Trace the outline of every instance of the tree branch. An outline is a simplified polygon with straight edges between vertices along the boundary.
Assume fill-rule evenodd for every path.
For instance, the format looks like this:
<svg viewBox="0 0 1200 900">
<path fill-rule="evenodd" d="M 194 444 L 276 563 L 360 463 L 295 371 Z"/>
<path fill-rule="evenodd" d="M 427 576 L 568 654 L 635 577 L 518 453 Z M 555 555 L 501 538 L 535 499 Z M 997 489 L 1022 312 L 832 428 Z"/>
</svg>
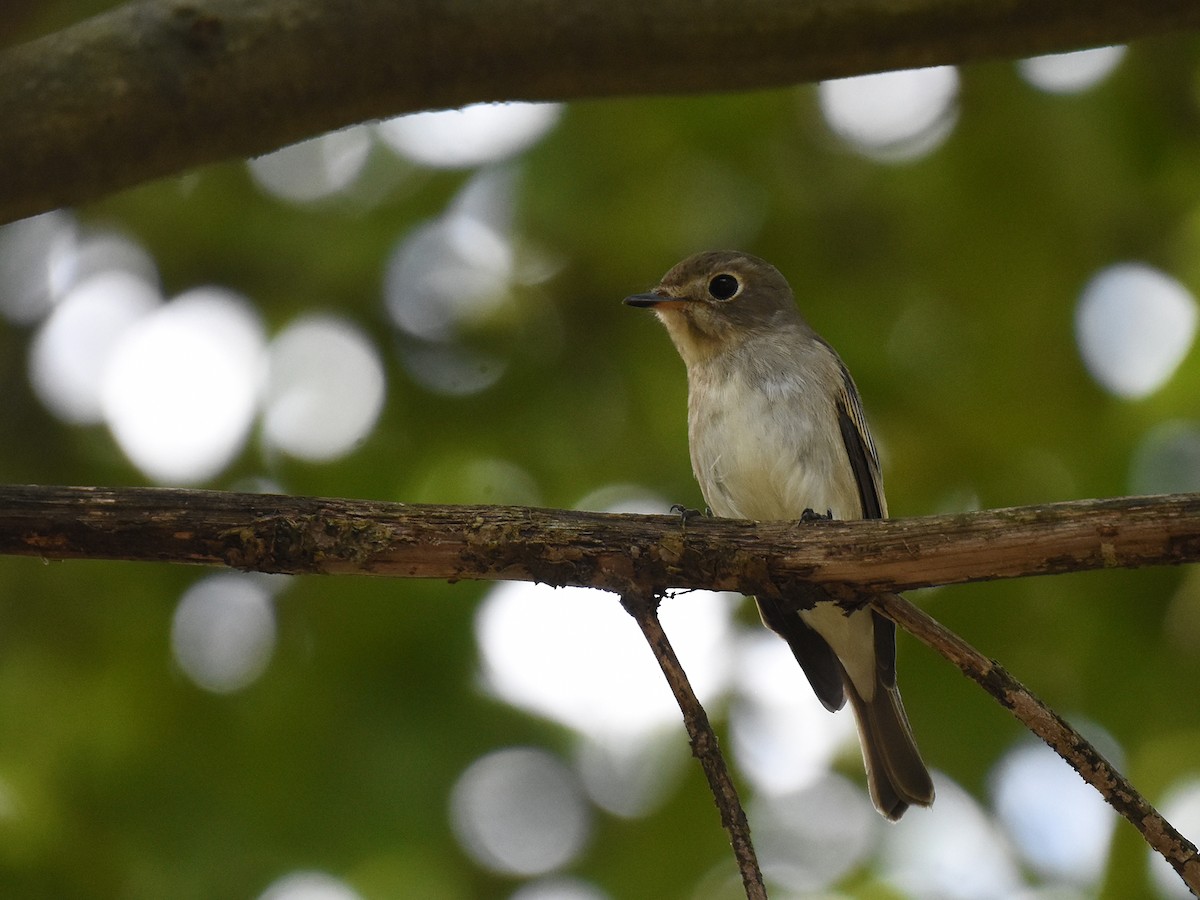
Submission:
<svg viewBox="0 0 1200 900">
<path fill-rule="evenodd" d="M 359 122 L 413 111 L 497 100 L 546 100 L 757 89 L 890 69 L 1024 56 L 1100 45 L 1200 27 L 1200 6 L 1191 0 L 974 0 L 914 0 L 899 5 L 889 0 L 720 0 L 699 4 L 678 0 L 571 0 L 480 0 L 470 3 L 436 0 L 418 4 L 370 0 L 140 0 L 0 54 L 0 171 L 5 173 L 0 222 L 78 202 L 213 161 L 259 154 L 304 137 Z"/>
<path fill-rule="evenodd" d="M 918 639 L 956 665 L 1061 757 L 1119 813 L 1135 827 L 1152 849 L 1160 854 L 1175 870 L 1194 895 L 1200 896 L 1200 856 L 1195 845 L 1178 832 L 1093 745 L 997 662 L 986 657 L 953 632 L 897 594 L 872 596 L 872 605 Z"/>
<path fill-rule="evenodd" d="M 766 900 L 767 892 L 751 839 L 749 825 L 730 773 L 719 748 L 717 737 L 703 707 L 695 694 L 658 618 L 659 597 L 642 591 L 622 595 L 622 605 L 638 624 L 680 708 L 694 755 L 700 763 L 719 811 L 722 824 L 728 836 L 741 877 L 747 900 Z"/>
<path fill-rule="evenodd" d="M 1081 736 L 998 664 L 892 592 L 923 586 L 1093 569 L 1188 563 L 1200 559 L 1200 494 L 1081 501 L 944 516 L 847 522 L 771 523 L 478 506 L 417 506 L 369 501 L 166 489 L 0 486 L 0 553 L 58 559 L 94 558 L 222 565 L 267 572 L 384 575 L 451 579 L 514 579 L 615 590 L 639 624 L 675 693 L 733 845 L 748 896 L 757 898 L 763 886 L 733 785 L 723 767 L 706 716 L 690 691 L 658 623 L 653 598 L 668 587 L 723 589 L 785 597 L 801 584 L 821 583 L 834 597 L 871 604 L 958 666 L 1064 758 L 1165 858 L 1200 897 L 1200 862 L 1196 850 Z"/>
<path fill-rule="evenodd" d="M 515 507 L 414 505 L 357 500 L 148 488 L 0 486 L 0 553 L 56 559 L 86 558 L 204 564 L 292 574 L 361 574 L 457 580 L 529 580 L 560 586 L 592 586 L 614 591 L 708 588 L 749 594 L 783 592 L 799 582 L 841 586 L 857 594 L 907 590 L 926 586 L 1100 569 L 1182 564 L 1200 560 L 1200 493 L 1073 502 L 907 519 L 760 523 L 710 518 L 683 520 L 677 515 L 641 516 Z"/>
</svg>

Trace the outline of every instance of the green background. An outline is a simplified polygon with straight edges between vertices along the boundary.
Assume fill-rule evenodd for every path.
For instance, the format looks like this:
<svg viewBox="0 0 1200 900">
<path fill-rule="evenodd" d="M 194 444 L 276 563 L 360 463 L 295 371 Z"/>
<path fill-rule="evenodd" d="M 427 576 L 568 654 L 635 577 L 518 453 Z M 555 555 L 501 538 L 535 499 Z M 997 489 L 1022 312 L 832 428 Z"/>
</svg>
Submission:
<svg viewBox="0 0 1200 900">
<path fill-rule="evenodd" d="M 823 124 L 813 87 L 732 96 L 574 103 L 546 138 L 514 162 L 517 232 L 559 264 L 550 280 L 524 289 L 470 331 L 469 342 L 509 363 L 495 387 L 465 399 L 428 393 L 405 373 L 381 298 L 385 262 L 397 239 L 443 209 L 472 172 L 411 173 L 380 145 L 348 194 L 300 207 L 265 196 L 238 162 L 135 188 L 76 210 L 82 228 L 124 232 L 154 255 L 166 296 L 211 283 L 251 296 L 272 333 L 306 310 L 335 310 L 356 322 L 377 344 L 387 369 L 388 402 L 369 438 L 350 456 L 322 465 L 265 453 L 258 437 L 206 488 L 233 489 L 265 476 L 289 493 L 435 502 L 503 502 L 473 493 L 460 473 L 473 458 L 503 458 L 531 475 L 543 505 L 568 507 L 605 484 L 637 483 L 681 504 L 701 505 L 687 462 L 683 368 L 659 326 L 618 301 L 650 286 L 682 255 L 733 242 L 776 263 L 791 280 L 804 312 L 852 368 L 882 449 L 893 516 L 1129 494 L 1132 458 L 1156 424 L 1197 419 L 1200 358 L 1192 352 L 1165 387 L 1137 402 L 1112 397 L 1087 374 L 1076 345 L 1072 321 L 1081 288 L 1105 265 L 1140 259 L 1200 289 L 1200 55 L 1192 39 L 1139 43 L 1103 85 L 1076 96 L 1038 92 L 1004 62 L 962 70 L 956 127 L 941 148 L 910 164 L 879 164 L 854 153 Z M 253 897 L 291 869 L 326 870 L 368 897 L 503 897 L 521 884 L 475 865 L 452 836 L 446 806 L 455 779 L 481 754 L 508 745 L 537 744 L 570 758 L 569 732 L 510 708 L 480 691 L 472 615 L 487 585 L 299 578 L 278 597 L 278 645 L 263 677 L 231 696 L 201 691 L 172 664 L 169 639 L 175 600 L 203 573 L 181 566 L 0 559 L 0 784 L 0 895 L 38 897 Z M 1098 723 L 1121 744 L 1127 775 L 1153 800 L 1200 768 L 1199 583 L 1184 570 L 1100 573 L 949 588 L 930 595 L 926 607 L 1070 718 Z M 700 881 L 732 863 L 702 778 L 691 768 L 652 815 L 631 821 L 596 812 L 589 847 L 567 870 L 615 897 L 707 897 Z M 8 483 L 146 484 L 104 429 L 62 425 L 33 396 L 26 370 L 31 328 L 0 323 L 0 480 Z M 902 636 L 902 682 L 926 760 L 988 804 L 988 774 L 1021 727 L 944 661 Z M 1120 822 L 1099 895 L 1130 898 L 1148 892 L 1141 838 Z M 864 867 L 836 885 L 844 896 L 899 896 Z M 1194 467 L 1167 487 L 1200 490 Z M 845 774 L 860 779 L 857 759 L 846 757 Z M 67 2 L 49 15 L 81 14 Z"/>
</svg>

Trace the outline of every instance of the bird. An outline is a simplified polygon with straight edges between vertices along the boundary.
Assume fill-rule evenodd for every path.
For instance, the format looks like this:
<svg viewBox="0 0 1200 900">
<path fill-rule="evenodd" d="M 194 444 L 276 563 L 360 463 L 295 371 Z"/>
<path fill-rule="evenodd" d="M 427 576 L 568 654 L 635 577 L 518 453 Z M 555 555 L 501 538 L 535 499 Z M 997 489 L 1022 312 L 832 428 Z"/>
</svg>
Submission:
<svg viewBox="0 0 1200 900">
<path fill-rule="evenodd" d="M 771 263 L 746 253 L 720 250 L 695 254 L 672 267 L 652 291 L 625 297 L 625 305 L 654 310 L 686 366 L 688 389 L 688 431 L 691 465 L 708 508 L 715 516 L 762 521 L 796 521 L 829 517 L 841 519 L 884 518 L 887 512 L 877 452 L 867 426 L 859 393 L 839 354 L 803 319 L 787 280 Z M 756 597 L 762 623 L 785 639 L 821 703 L 832 713 L 850 701 L 856 718 L 871 800 L 886 820 L 897 821 L 910 806 L 929 806 L 934 800 L 933 782 L 918 749 L 896 683 L 895 624 L 869 606 L 847 611 L 815 585 L 796 603 Z"/>
</svg>

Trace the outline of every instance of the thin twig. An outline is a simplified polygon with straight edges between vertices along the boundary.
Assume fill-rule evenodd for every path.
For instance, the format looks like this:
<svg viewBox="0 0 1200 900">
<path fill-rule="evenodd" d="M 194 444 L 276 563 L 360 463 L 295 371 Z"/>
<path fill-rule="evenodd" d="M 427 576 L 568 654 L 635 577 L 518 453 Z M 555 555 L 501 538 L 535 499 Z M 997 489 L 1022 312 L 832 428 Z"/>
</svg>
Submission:
<svg viewBox="0 0 1200 900">
<path fill-rule="evenodd" d="M 622 605 L 638 624 L 663 672 L 681 710 L 694 756 L 699 760 L 718 808 L 722 824 L 729 838 L 748 900 L 766 900 L 767 893 L 751 839 L 749 825 L 734 784 L 719 748 L 717 737 L 701 704 L 695 694 L 658 618 L 658 597 L 648 592 L 631 591 L 622 595 Z"/>
<path fill-rule="evenodd" d="M 978 684 L 1061 757 L 1119 813 L 1135 827 L 1152 849 L 1160 854 L 1175 870 L 1194 895 L 1200 896 L 1200 856 L 1195 845 L 1183 836 L 1076 730 L 1038 698 L 996 661 L 986 657 L 953 632 L 900 596 L 889 594 L 871 597 L 874 607 L 947 659 Z"/>
</svg>

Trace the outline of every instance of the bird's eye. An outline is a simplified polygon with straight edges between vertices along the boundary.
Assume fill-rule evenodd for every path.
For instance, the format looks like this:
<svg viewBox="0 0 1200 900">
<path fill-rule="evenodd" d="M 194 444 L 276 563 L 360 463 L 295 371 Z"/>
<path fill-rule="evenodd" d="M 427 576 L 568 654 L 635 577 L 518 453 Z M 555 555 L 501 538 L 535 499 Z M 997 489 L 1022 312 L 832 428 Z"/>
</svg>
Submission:
<svg viewBox="0 0 1200 900">
<path fill-rule="evenodd" d="M 724 301 L 729 300 L 739 293 L 741 286 L 737 278 L 727 273 L 722 273 L 713 277 L 708 284 L 708 291 L 711 297 L 717 300 Z"/>
</svg>

